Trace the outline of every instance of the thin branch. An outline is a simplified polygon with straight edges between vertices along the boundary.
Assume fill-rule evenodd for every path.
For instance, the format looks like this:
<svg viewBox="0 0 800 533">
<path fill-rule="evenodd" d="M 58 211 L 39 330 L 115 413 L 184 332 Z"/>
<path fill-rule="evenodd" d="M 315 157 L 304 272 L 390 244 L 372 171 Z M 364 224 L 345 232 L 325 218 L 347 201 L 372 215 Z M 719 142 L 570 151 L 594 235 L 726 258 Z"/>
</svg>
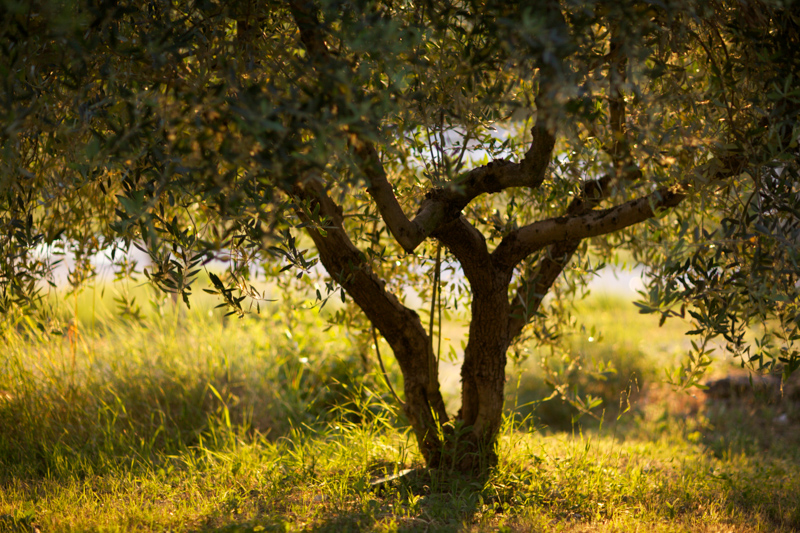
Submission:
<svg viewBox="0 0 800 533">
<path fill-rule="evenodd" d="M 320 61 L 330 59 L 330 53 L 324 38 L 324 34 L 319 29 L 320 23 L 318 9 L 314 2 L 306 0 L 294 0 L 289 2 L 292 15 L 298 27 L 300 34 L 300 38 L 313 61 Z"/>
<path fill-rule="evenodd" d="M 636 181 L 642 178 L 643 174 L 631 152 L 626 123 L 627 118 L 625 97 L 622 88 L 627 80 L 627 56 L 623 49 L 619 25 L 614 25 L 611 30 L 610 51 L 603 59 L 608 62 L 609 71 L 608 82 L 609 126 L 612 133 L 613 141 L 611 145 L 603 144 L 602 149 L 611 159 L 615 169 L 614 184 L 622 179 L 630 181 Z M 590 134 L 597 138 L 601 137 L 593 124 L 585 124 Z"/>
<path fill-rule="evenodd" d="M 622 50 L 622 41 L 618 24 L 614 26 L 611 31 L 609 74 L 609 123 L 614 137 L 612 146 L 609 152 L 618 174 L 623 174 L 627 166 L 633 163 L 627 138 L 626 125 L 626 106 L 622 86 L 626 80 L 627 57 Z"/>
<path fill-rule="evenodd" d="M 431 344 L 431 353 L 433 353 L 433 342 L 434 316 L 437 300 L 437 290 L 440 294 L 440 279 L 441 257 L 441 245 L 437 242 L 437 250 L 434 274 L 430 313 L 429 318 L 429 330 L 428 334 Z M 437 375 L 438 369 L 438 359 L 431 357 L 429 372 L 429 378 L 431 385 L 438 383 L 438 379 Z"/>
<path fill-rule="evenodd" d="M 525 325 L 535 316 L 543 299 L 565 267 L 580 244 L 580 240 L 574 240 L 552 245 L 547 249 L 546 254 L 539 263 L 538 268 L 532 268 L 522 276 L 523 280 L 511 302 L 511 310 L 509 320 L 509 338 L 513 339 L 520 334 Z"/>
<path fill-rule="evenodd" d="M 439 280 L 440 284 L 437 297 L 438 319 L 437 351 L 436 352 L 436 363 L 437 369 L 440 368 L 441 353 L 442 347 L 442 320 L 443 312 L 441 298 L 441 277 Z"/>
<path fill-rule="evenodd" d="M 387 372 L 384 365 L 380 352 L 379 345 L 379 341 L 377 337 L 376 329 L 374 325 L 372 325 L 372 333 L 375 346 L 376 352 L 380 367 L 382 371 L 384 379 L 391 393 L 395 399 L 398 404 L 399 404 L 404 410 L 406 406 L 399 396 L 396 392 L 391 383 Z"/>
<path fill-rule="evenodd" d="M 708 60 L 717 74 L 721 88 L 721 93 L 728 117 L 728 121 L 737 139 L 743 138 L 737 127 L 734 117 L 734 112 L 731 103 L 728 98 L 728 91 L 724 72 L 719 67 L 709 47 L 696 32 L 690 31 L 689 33 L 701 46 L 705 52 Z M 727 61 L 730 65 L 730 59 L 727 55 L 727 47 L 721 38 L 722 45 L 725 50 Z M 709 36 L 709 41 L 713 47 L 713 36 Z M 734 98 L 736 92 L 730 91 L 731 98 Z M 710 26 L 716 31 L 715 27 L 712 25 Z"/>
<path fill-rule="evenodd" d="M 468 131 L 466 135 L 462 137 L 462 144 L 460 152 L 458 157 L 454 166 L 456 172 L 460 172 L 460 171 L 463 166 L 463 159 L 469 143 L 472 133 L 472 131 Z"/>
</svg>

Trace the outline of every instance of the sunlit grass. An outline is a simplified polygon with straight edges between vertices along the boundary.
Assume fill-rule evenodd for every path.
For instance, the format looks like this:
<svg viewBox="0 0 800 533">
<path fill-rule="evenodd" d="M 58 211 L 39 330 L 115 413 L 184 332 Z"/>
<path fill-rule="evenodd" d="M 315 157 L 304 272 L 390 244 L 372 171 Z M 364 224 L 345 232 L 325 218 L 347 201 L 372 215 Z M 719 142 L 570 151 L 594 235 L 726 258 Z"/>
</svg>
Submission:
<svg viewBox="0 0 800 533">
<path fill-rule="evenodd" d="M 188 311 L 160 298 L 152 307 L 143 292 L 149 315 L 141 322 L 119 320 L 107 302 L 79 320 L 79 326 L 62 336 L 44 335 L 23 320 L 4 332 L 0 373 L 0 530 L 101 531 L 418 531 L 794 531 L 800 526 L 800 438 L 794 428 L 800 420 L 796 408 L 782 407 L 791 425 L 777 425 L 774 405 L 709 405 L 653 385 L 649 398 L 617 420 L 613 414 L 591 424 L 571 424 L 572 413 L 564 414 L 568 431 L 529 431 L 542 421 L 519 425 L 509 417 L 500 442 L 500 465 L 487 479 L 464 478 L 446 469 L 423 471 L 375 487 L 374 479 L 423 465 L 415 444 L 372 361 L 346 328 L 330 327 L 317 313 L 293 314 L 276 302 L 257 318 L 224 318 L 201 302 Z M 683 348 L 682 325 L 667 323 L 662 329 L 628 303 L 607 296 L 592 296 L 580 308 L 587 329 L 572 340 L 573 349 L 583 357 L 608 360 L 620 374 L 634 368 L 643 383 L 652 383 L 665 359 L 673 362 Z M 525 378 L 539 387 L 534 363 Z"/>
</svg>

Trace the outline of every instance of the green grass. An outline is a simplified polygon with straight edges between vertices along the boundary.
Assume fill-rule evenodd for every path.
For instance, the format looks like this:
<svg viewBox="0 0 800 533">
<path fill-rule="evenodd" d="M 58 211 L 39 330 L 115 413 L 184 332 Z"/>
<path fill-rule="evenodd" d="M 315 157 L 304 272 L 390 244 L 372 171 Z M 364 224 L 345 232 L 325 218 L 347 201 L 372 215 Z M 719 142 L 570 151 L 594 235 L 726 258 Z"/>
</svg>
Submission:
<svg viewBox="0 0 800 533">
<path fill-rule="evenodd" d="M 597 293 L 579 303 L 575 311 L 577 322 L 566 340 L 570 350 L 562 357 L 541 357 L 536 354 L 521 362 L 515 370 L 515 377 L 507 388 L 507 404 L 522 406 L 515 411 L 522 417 L 531 417 L 539 429 L 572 430 L 577 425 L 581 429 L 599 426 L 601 417 L 613 419 L 638 399 L 649 384 L 662 381 L 664 368 L 677 364 L 690 344 L 682 334 L 688 329 L 685 323 L 669 321 L 659 328 L 655 316 L 640 314 L 634 305 L 608 293 Z M 602 404 L 592 410 L 595 417 L 580 416 L 580 411 L 559 396 L 545 401 L 554 390 L 547 382 L 549 377 L 542 367 L 558 371 L 567 377 L 573 393 L 578 396 L 590 395 L 601 400 Z M 726 365 L 720 364 L 716 368 L 721 369 Z"/>
<path fill-rule="evenodd" d="M 800 414 L 795 407 L 743 402 L 711 405 L 653 384 L 658 363 L 679 353 L 683 342 L 675 325 L 660 330 L 622 301 L 594 296 L 585 302 L 582 319 L 603 331 L 603 341 L 573 338 L 573 350 L 586 362 L 587 371 L 573 376 L 583 388 L 597 387 L 609 400 L 633 371 L 645 389 L 628 413 L 589 424 L 572 424 L 573 412 L 552 415 L 555 424 L 543 424 L 540 412 L 529 411 L 534 423 L 519 424 L 510 416 L 501 436 L 499 467 L 486 479 L 463 478 L 446 469 L 425 472 L 413 439 L 395 408 L 360 339 L 345 328 L 330 328 L 315 314 L 298 315 L 276 305 L 257 318 L 225 319 L 202 305 L 176 313 L 168 302 L 154 307 L 145 321 L 128 323 L 114 319 L 110 311 L 98 311 L 80 316 L 78 330 L 63 336 L 42 335 L 22 321 L 5 331 L 0 356 L 0 531 L 501 531 L 794 531 L 800 528 Z M 534 366 L 528 366 L 519 383 L 534 383 L 509 397 L 544 393 Z M 596 382 L 590 366 L 611 363 L 616 372 Z M 413 474 L 373 487 L 372 481 L 410 467 Z"/>
</svg>

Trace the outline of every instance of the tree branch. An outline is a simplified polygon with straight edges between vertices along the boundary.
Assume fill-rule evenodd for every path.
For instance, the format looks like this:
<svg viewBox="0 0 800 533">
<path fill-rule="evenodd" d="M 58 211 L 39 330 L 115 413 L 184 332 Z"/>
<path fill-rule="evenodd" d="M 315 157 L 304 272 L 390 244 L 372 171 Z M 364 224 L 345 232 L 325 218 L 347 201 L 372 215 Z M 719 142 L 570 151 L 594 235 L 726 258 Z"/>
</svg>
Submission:
<svg viewBox="0 0 800 533">
<path fill-rule="evenodd" d="M 532 129 L 533 139 L 531 145 L 520 163 L 497 160 L 462 174 L 444 187 L 434 189 L 428 192 L 413 220 L 405 214 L 395 194 L 373 143 L 354 134 L 353 144 L 358 166 L 368 180 L 367 191 L 373 199 L 387 227 L 395 239 L 406 252 L 411 253 L 442 225 L 458 218 L 465 207 L 480 194 L 498 192 L 511 187 L 538 187 L 544 179 L 555 142 L 554 133 L 547 126 L 541 104 L 542 100 L 541 91 L 537 101 L 537 121 Z M 314 61 L 318 64 L 331 58 L 320 26 L 318 13 L 312 2 L 295 0 L 290 3 L 293 16 L 300 31 L 301 40 Z"/>
<path fill-rule="evenodd" d="M 614 211 L 623 215 L 615 223 L 625 225 L 610 230 L 559 241 L 549 245 L 545 255 L 536 267 L 529 268 L 522 276 L 523 280 L 516 293 L 510 302 L 509 333 L 511 339 L 515 338 L 537 311 L 544 297 L 568 263 L 583 238 L 610 232 L 646 220 L 654 208 L 667 208 L 676 206 L 683 200 L 689 189 L 689 185 L 683 184 L 660 190 L 650 195 L 604 211 L 592 211 L 607 195 L 608 185 L 616 180 L 610 176 L 605 176 L 599 180 L 585 183 L 582 196 L 573 200 L 567 210 L 567 214 L 576 217 L 608 220 L 614 217 Z M 744 169 L 745 162 L 737 155 L 723 158 L 721 168 L 709 173 L 709 179 L 714 182 L 719 182 L 741 173 Z M 511 240 L 502 242 L 493 255 L 493 260 L 497 266 L 510 259 L 512 246 Z M 516 262 L 504 268 L 516 268 Z M 541 223 L 551 223 L 557 219 L 551 219 Z M 533 248 L 530 254 L 543 247 Z M 535 223 L 525 227 L 529 228 L 540 223 Z M 559 217 L 563 220 L 569 217 Z"/>
<path fill-rule="evenodd" d="M 353 243 L 344 230 L 342 210 L 325 191 L 322 179 L 314 176 L 295 184 L 289 192 L 300 203 L 307 203 L 305 210 L 302 205 L 297 205 L 295 210 L 315 244 L 320 255 L 320 259 L 328 272 L 338 283 L 342 285 L 387 339 L 391 339 L 391 330 L 398 328 L 415 327 L 417 322 L 424 336 L 424 329 L 416 313 L 406 307 L 392 294 L 385 290 L 385 282 L 373 273 L 363 254 Z M 315 203 L 319 204 L 319 220 L 311 220 L 309 213 L 313 212 Z M 325 219 L 324 230 L 319 223 Z M 397 322 L 411 321 L 403 325 Z"/>
<path fill-rule="evenodd" d="M 310 0 L 292 0 L 289 4 L 292 15 L 298 27 L 300 34 L 300 38 L 313 61 L 329 60 L 330 53 L 324 38 L 324 34 L 320 29 L 320 25 L 318 9 L 314 2 Z"/>
<path fill-rule="evenodd" d="M 685 197 L 686 185 L 662 188 L 646 196 L 607 209 L 592 211 L 579 215 L 567 215 L 535 222 L 519 229 L 505 237 L 492 254 L 493 262 L 506 268 L 513 268 L 528 255 L 549 245 L 565 241 L 579 240 L 614 232 L 653 217 L 658 209 L 669 208 L 678 205 Z"/>
<path fill-rule="evenodd" d="M 630 151 L 630 147 L 627 141 L 626 123 L 626 105 L 621 87 L 626 79 L 627 57 L 623 51 L 622 41 L 618 24 L 615 24 L 612 29 L 610 42 L 609 63 L 609 122 L 614 137 L 612 146 L 606 150 L 611 157 L 618 175 L 624 175 L 628 166 L 634 164 Z"/>
<path fill-rule="evenodd" d="M 537 188 L 544 180 L 555 143 L 554 133 L 547 128 L 543 112 L 539 111 L 536 123 L 532 129 L 533 140 L 521 163 L 515 163 L 503 160 L 497 160 L 462 174 L 445 187 L 435 189 L 428 192 L 413 222 L 419 230 L 418 239 L 410 242 L 404 247 L 407 251 L 411 251 L 428 236 L 432 234 L 442 225 L 460 216 L 462 210 L 475 198 L 481 194 L 498 192 L 513 187 Z"/>
<path fill-rule="evenodd" d="M 356 138 L 353 144 L 359 167 L 369 182 L 367 192 L 373 199 L 379 212 L 387 227 L 395 239 L 406 252 L 410 253 L 428 236 L 423 234 L 419 226 L 408 219 L 395 195 L 377 151 L 372 143 L 368 141 L 362 141 Z"/>
<path fill-rule="evenodd" d="M 536 313 L 543 299 L 567 264 L 580 244 L 580 239 L 551 244 L 547 249 L 545 256 L 541 259 L 537 267 L 530 267 L 525 273 L 521 274 L 522 282 L 510 303 L 511 310 L 509 316 L 509 338 L 513 340 Z M 614 179 L 607 175 L 600 179 L 587 182 L 583 185 L 581 195 L 573 200 L 567 209 L 567 214 L 575 216 L 583 215 L 590 212 L 607 196 L 609 183 Z"/>
<path fill-rule="evenodd" d="M 523 280 L 511 302 L 511 308 L 509 320 L 509 339 L 516 338 L 538 310 L 543 299 L 565 267 L 580 244 L 580 240 L 572 240 L 552 245 L 547 249 L 546 254 L 539 263 L 538 268 L 532 268 L 522 276 Z"/>
<path fill-rule="evenodd" d="M 465 217 L 461 216 L 440 227 L 433 235 L 446 246 L 459 262 L 473 290 L 478 290 L 482 287 L 488 286 L 487 281 L 493 274 L 493 267 L 484 237 Z"/>
<path fill-rule="evenodd" d="M 385 283 L 371 269 L 363 253 L 351 242 L 344 229 L 342 211 L 326 193 L 323 180 L 315 175 L 299 181 L 286 192 L 298 201 L 295 210 L 313 241 L 327 272 L 346 290 L 370 321 L 389 342 L 400 365 L 405 379 L 406 412 L 409 417 L 422 416 L 425 420 L 412 420 L 412 425 L 424 441 L 439 439 L 430 429 L 435 427 L 433 412 L 441 424 L 446 422 L 448 417 L 438 386 L 432 387 L 428 379 L 429 360 L 434 358 L 430 341 L 416 312 L 406 307 L 392 294 L 385 290 Z M 309 213 L 319 212 L 320 220 L 312 220 Z M 324 229 L 319 223 L 324 219 L 325 223 Z"/>
<path fill-rule="evenodd" d="M 602 149 L 611 158 L 615 171 L 615 182 L 623 179 L 634 181 L 641 179 L 643 175 L 631 152 L 627 134 L 626 119 L 626 103 L 622 88 L 627 78 L 627 56 L 624 51 L 619 25 L 614 25 L 611 32 L 610 45 L 610 52 L 603 58 L 608 62 L 609 70 L 608 80 L 609 84 L 608 93 L 609 119 L 609 126 L 612 133 L 612 142 L 610 146 L 604 143 Z M 601 137 L 592 124 L 587 126 L 590 133 L 596 137 Z"/>
<path fill-rule="evenodd" d="M 367 191 L 372 197 L 385 223 L 396 240 L 409 254 L 441 226 L 458 218 L 465 207 L 480 194 L 499 192 L 511 187 L 523 187 L 536 188 L 543 182 L 555 142 L 555 135 L 546 127 L 544 113 L 539 111 L 536 123 L 532 129 L 533 141 L 520 164 L 499 159 L 462 174 L 444 187 L 434 189 L 428 192 L 413 220 L 408 219 L 398 201 L 374 146 L 368 141 L 355 140 L 354 145 L 360 168 L 369 181 Z"/>
</svg>

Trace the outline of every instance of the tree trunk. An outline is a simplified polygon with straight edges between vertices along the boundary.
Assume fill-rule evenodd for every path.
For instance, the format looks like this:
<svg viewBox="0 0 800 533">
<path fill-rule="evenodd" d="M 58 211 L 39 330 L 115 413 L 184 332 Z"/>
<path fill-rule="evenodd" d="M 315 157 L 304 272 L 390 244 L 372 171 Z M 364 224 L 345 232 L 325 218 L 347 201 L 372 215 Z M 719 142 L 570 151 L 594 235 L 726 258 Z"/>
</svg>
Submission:
<svg viewBox="0 0 800 533">
<path fill-rule="evenodd" d="M 459 256 L 473 292 L 470 338 L 465 351 L 462 369 L 462 407 L 455 420 L 451 421 L 445 409 L 438 378 L 438 366 L 431 341 L 417 313 L 406 307 L 393 295 L 385 290 L 385 283 L 374 274 L 364 256 L 353 244 L 344 232 L 342 215 L 324 191 L 321 181 L 312 178 L 292 189 L 295 195 L 310 202 L 308 211 L 297 207 L 296 212 L 307 225 L 306 230 L 314 241 L 325 269 L 338 281 L 391 346 L 404 378 L 404 408 L 426 463 L 431 468 L 442 467 L 471 472 L 484 471 L 497 463 L 496 441 L 503 414 L 506 355 L 511 338 L 509 290 L 512 268 L 497 268 L 489 255 L 482 236 L 462 220 L 455 220 L 438 238 Z M 326 233 L 319 232 L 307 214 L 316 210 L 329 217 Z"/>
<path fill-rule="evenodd" d="M 406 307 L 392 294 L 385 290 L 385 283 L 373 273 L 363 254 L 354 245 L 344 231 L 342 214 L 325 192 L 320 180 L 310 177 L 303 183 L 296 185 L 290 192 L 309 203 L 309 212 L 314 212 L 315 203 L 320 213 L 329 217 L 330 226 L 324 234 L 317 229 L 305 210 L 298 206 L 295 211 L 307 226 L 306 230 L 316 245 L 322 263 L 330 275 L 337 280 L 389 343 L 399 364 L 404 380 L 405 403 L 404 408 L 417 439 L 421 453 L 429 466 L 436 467 L 441 463 L 442 443 L 442 429 L 449 421 L 440 389 L 438 378 L 438 368 L 430 340 L 417 313 Z"/>
<path fill-rule="evenodd" d="M 509 310 L 508 291 L 508 278 L 498 274 L 493 276 L 489 286 L 473 286 L 472 316 L 469 329 L 470 337 L 464 353 L 464 360 L 461 371 L 462 383 L 462 406 L 457 418 L 463 432 L 459 437 L 457 469 L 478 471 L 495 466 L 497 461 L 496 442 L 503 416 L 506 355 L 509 344 L 508 323 Z"/>
<path fill-rule="evenodd" d="M 429 342 L 425 342 L 425 349 L 409 351 L 421 347 L 418 342 L 408 343 L 409 334 L 418 328 L 414 322 L 406 323 L 403 332 L 381 330 L 392 348 L 399 363 L 404 378 L 405 412 L 414 431 L 419 447 L 428 467 L 435 468 L 447 468 L 464 472 L 483 472 L 497 464 L 496 442 L 503 415 L 506 354 L 508 346 L 507 328 L 503 325 L 508 323 L 508 302 L 505 290 L 497 290 L 474 300 L 469 342 L 465 351 L 462 369 L 462 407 L 454 421 L 450 422 L 445 412 L 437 375 L 432 383 L 428 380 L 428 357 L 433 357 Z M 420 340 L 417 330 L 413 337 Z M 422 331 L 426 341 L 428 336 Z"/>
</svg>

